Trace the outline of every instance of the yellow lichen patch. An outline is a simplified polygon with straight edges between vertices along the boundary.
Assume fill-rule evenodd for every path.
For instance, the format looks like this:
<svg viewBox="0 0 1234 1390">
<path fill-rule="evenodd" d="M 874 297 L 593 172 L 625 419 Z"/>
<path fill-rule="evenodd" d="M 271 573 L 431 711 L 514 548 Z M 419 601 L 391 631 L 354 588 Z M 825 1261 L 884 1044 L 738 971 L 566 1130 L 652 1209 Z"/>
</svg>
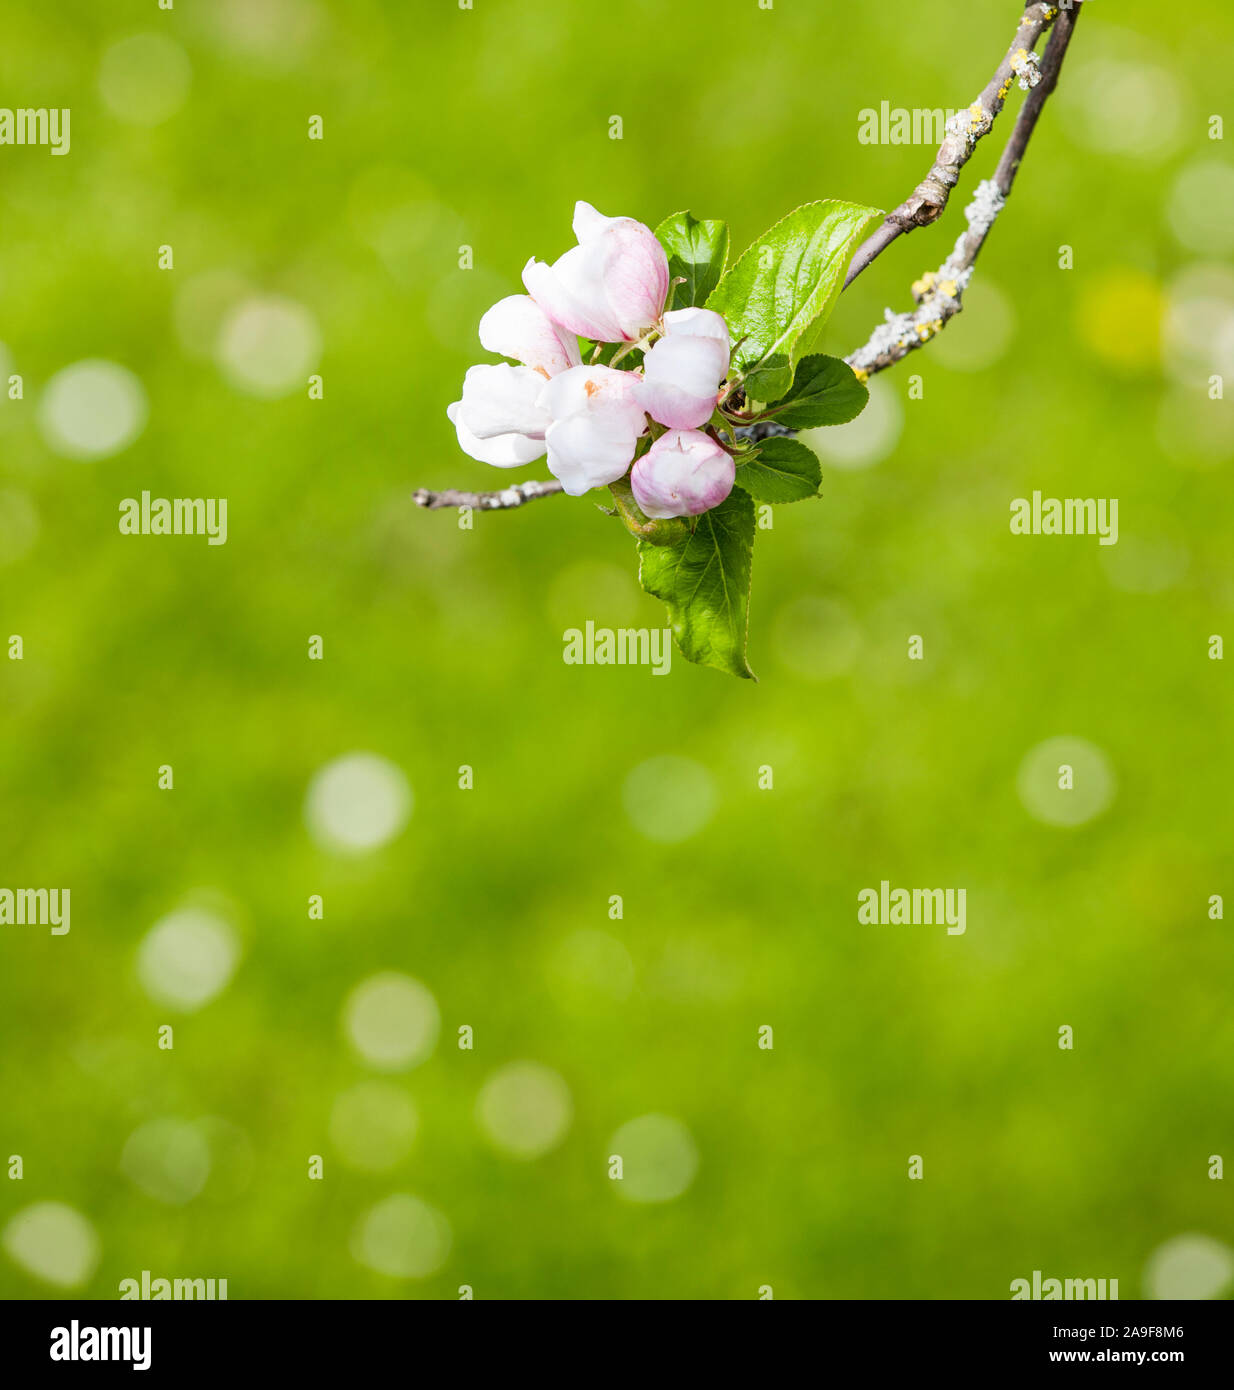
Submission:
<svg viewBox="0 0 1234 1390">
<path fill-rule="evenodd" d="M 914 300 L 921 302 L 934 289 L 936 277 L 934 272 L 928 272 L 912 284 L 911 290 Z"/>
<path fill-rule="evenodd" d="M 950 298 L 956 297 L 957 289 L 956 281 L 950 279 L 940 283 L 938 287 L 939 293 L 944 296 Z"/>
<path fill-rule="evenodd" d="M 853 368 L 854 375 L 860 383 L 864 385 L 869 381 L 870 372 L 862 368 Z"/>
</svg>

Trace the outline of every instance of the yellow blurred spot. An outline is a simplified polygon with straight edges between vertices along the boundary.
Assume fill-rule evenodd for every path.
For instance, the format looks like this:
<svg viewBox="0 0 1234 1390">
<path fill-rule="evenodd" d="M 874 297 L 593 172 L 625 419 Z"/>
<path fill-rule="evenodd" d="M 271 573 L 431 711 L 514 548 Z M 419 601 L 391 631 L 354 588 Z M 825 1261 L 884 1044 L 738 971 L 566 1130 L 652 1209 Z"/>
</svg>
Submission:
<svg viewBox="0 0 1234 1390">
<path fill-rule="evenodd" d="M 1130 370 L 1153 368 L 1159 360 L 1163 296 L 1158 281 L 1144 272 L 1129 268 L 1122 268 L 1104 272 L 1089 279 L 1081 288 L 1077 305 L 1077 332 L 1095 355 L 1111 365 Z"/>
</svg>

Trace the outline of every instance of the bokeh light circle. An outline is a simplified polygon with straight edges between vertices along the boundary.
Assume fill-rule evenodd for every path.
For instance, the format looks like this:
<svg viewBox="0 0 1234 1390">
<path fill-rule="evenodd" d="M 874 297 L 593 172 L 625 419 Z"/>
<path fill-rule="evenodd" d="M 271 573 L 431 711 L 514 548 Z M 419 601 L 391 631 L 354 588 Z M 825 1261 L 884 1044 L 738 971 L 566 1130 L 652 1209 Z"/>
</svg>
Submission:
<svg viewBox="0 0 1234 1390">
<path fill-rule="evenodd" d="M 114 42 L 104 52 L 100 66 L 98 83 L 103 105 L 113 117 L 130 124 L 149 127 L 164 123 L 183 106 L 191 83 L 191 65 L 183 48 L 169 37 L 152 33 L 141 33 Z"/>
<path fill-rule="evenodd" d="M 158 921 L 143 938 L 137 952 L 137 972 L 140 983 L 149 997 L 157 1003 L 184 1012 L 194 1012 L 214 999 L 230 982 L 240 955 L 238 937 L 229 923 L 215 914 L 200 908 L 188 907 L 176 911 Z"/>
<path fill-rule="evenodd" d="M 872 466 L 889 456 L 895 448 L 903 429 L 904 419 L 903 407 L 895 390 L 878 376 L 869 381 L 869 401 L 864 411 L 852 421 L 842 425 L 823 427 L 802 431 L 799 436 L 824 462 L 845 471 L 862 469 Z"/>
<path fill-rule="evenodd" d="M 318 363 L 321 350 L 321 335 L 315 319 L 306 307 L 288 298 L 273 295 L 248 298 L 225 312 L 220 329 L 216 356 L 227 380 L 240 391 L 261 398 L 274 399 L 308 388 L 308 378 Z"/>
<path fill-rule="evenodd" d="M 487 1079 L 478 1097 L 476 1113 L 479 1126 L 491 1144 L 502 1152 L 519 1159 L 536 1158 L 558 1146 L 565 1137 L 572 1121 L 573 1107 L 570 1091 L 564 1079 L 554 1071 L 531 1061 L 517 1061 L 504 1066 Z"/>
<path fill-rule="evenodd" d="M 403 831 L 413 807 L 413 792 L 403 772 L 390 761 L 373 753 L 359 752 L 342 756 L 319 769 L 310 782 L 305 803 L 305 819 L 311 834 L 322 848 L 353 854 L 377 850 Z"/>
<path fill-rule="evenodd" d="M 145 392 L 139 379 L 132 372 L 116 363 L 100 359 L 85 359 L 64 368 L 49 380 L 38 403 L 38 425 L 49 448 L 63 457 L 86 461 L 107 457 L 122 451 L 135 441 L 145 427 L 148 411 Z"/>
<path fill-rule="evenodd" d="M 1202 158 L 1187 164 L 1177 175 L 1168 196 L 1167 213 L 1170 226 L 1180 244 L 1188 249 L 1202 254 L 1223 255 L 1234 251 L 1234 164 L 1211 158 Z"/>
<path fill-rule="evenodd" d="M 1017 789 L 1022 804 L 1032 817 L 1047 824 L 1063 827 L 1077 826 L 1092 820 L 1106 810 L 1116 793 L 1115 776 L 1106 755 L 1092 743 L 1076 737 L 1055 737 L 1038 744 L 1025 755 L 1017 775 Z M 1069 789 L 1060 785 L 1060 781 L 1069 776 L 1071 784 Z M 1070 775 L 1059 771 L 1064 766 L 1071 769 Z"/>
<path fill-rule="evenodd" d="M 1154 1250 L 1147 1261 L 1144 1273 L 1144 1287 L 1147 1298 L 1157 1300 L 1206 1300 L 1218 1298 L 1229 1292 L 1234 1279 L 1234 1251 L 1227 1245 L 1204 1235 L 1189 1233 L 1170 1239 Z"/>
<path fill-rule="evenodd" d="M 396 1278 L 422 1278 L 435 1272 L 447 1259 L 451 1244 L 451 1231 L 445 1217 L 430 1205 L 409 1194 L 395 1194 L 378 1203 L 361 1218 L 354 1230 L 351 1245 L 353 1256 L 358 1262 L 375 1271 Z"/>
<path fill-rule="evenodd" d="M 716 796 L 713 780 L 708 770 L 695 761 L 674 754 L 651 758 L 636 766 L 627 776 L 623 791 L 626 812 L 636 829 L 648 839 L 662 843 L 676 843 L 697 834 L 710 820 L 714 811 Z"/>
<path fill-rule="evenodd" d="M 209 1139 L 200 1126 L 170 1118 L 162 1118 L 145 1123 L 131 1134 L 124 1147 L 121 1157 L 121 1171 L 146 1195 L 167 1205 L 184 1205 L 200 1193 L 210 1175 L 211 1159 Z"/>
<path fill-rule="evenodd" d="M 0 1242 L 11 1259 L 26 1272 L 45 1283 L 63 1288 L 78 1288 L 88 1283 L 97 1267 L 101 1254 L 101 1245 L 93 1224 L 73 1207 L 57 1201 L 40 1201 L 21 1209 L 6 1224 Z"/>
<path fill-rule="evenodd" d="M 1065 87 L 1065 100 L 1074 114 L 1068 128 L 1084 145 L 1103 154 L 1127 157 L 1151 163 L 1165 158 L 1177 147 L 1183 129 L 1184 101 L 1179 82 L 1169 70 L 1154 62 L 1116 56 L 1099 56 L 1080 64 Z"/>
<path fill-rule="evenodd" d="M 440 1024 L 440 1013 L 434 996 L 420 981 L 399 972 L 382 972 L 363 981 L 352 991 L 345 1002 L 343 1014 L 344 1033 L 357 1055 L 370 1066 L 378 1070 L 393 1072 L 406 1071 L 424 1062 L 435 1050 Z"/>
<path fill-rule="evenodd" d="M 647 1114 L 626 1123 L 617 1130 L 610 1141 L 609 1154 L 621 1157 L 623 1178 L 613 1183 L 620 1196 L 634 1203 L 662 1203 L 678 1198 L 693 1183 L 699 1164 L 698 1151 L 690 1132 L 680 1120 L 661 1114 Z"/>
</svg>

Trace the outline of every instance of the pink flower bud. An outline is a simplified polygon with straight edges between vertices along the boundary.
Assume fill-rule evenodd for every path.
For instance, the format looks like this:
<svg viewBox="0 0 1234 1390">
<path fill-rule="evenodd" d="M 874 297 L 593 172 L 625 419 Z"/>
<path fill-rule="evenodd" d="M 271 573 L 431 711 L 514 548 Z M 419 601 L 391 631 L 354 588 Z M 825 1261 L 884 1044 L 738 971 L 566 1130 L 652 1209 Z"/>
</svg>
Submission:
<svg viewBox="0 0 1234 1390">
<path fill-rule="evenodd" d="M 607 218 L 589 204 L 581 201 L 576 204 L 573 227 L 579 244 L 560 257 L 551 267 L 532 258 L 523 270 L 523 281 L 531 296 L 552 320 L 570 332 L 601 342 L 634 341 L 660 320 L 669 288 L 668 256 L 648 227 L 628 217 Z"/>
<path fill-rule="evenodd" d="M 646 411 L 658 422 L 675 429 L 695 429 L 709 420 L 716 406 L 720 383 L 728 372 L 730 354 L 728 328 L 722 316 L 712 311 L 688 307 L 663 316 L 664 336 L 646 353 L 640 398 Z"/>
<path fill-rule="evenodd" d="M 735 478 L 734 459 L 708 436 L 698 431 L 669 430 L 634 465 L 631 475 L 632 490 L 640 508 L 649 517 L 658 519 L 698 515 L 720 504 L 730 494 Z"/>
</svg>

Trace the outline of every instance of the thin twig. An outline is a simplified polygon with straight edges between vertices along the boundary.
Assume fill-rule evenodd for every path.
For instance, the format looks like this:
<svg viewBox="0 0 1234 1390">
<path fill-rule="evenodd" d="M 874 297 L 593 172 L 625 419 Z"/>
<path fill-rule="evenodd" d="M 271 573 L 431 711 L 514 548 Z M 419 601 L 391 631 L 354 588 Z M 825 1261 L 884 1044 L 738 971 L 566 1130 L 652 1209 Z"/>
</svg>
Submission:
<svg viewBox="0 0 1234 1390">
<path fill-rule="evenodd" d="M 422 488 L 412 495 L 417 505 L 430 510 L 463 507 L 483 511 L 514 509 L 538 498 L 557 494 L 563 491 L 562 483 L 554 479 L 525 481 L 499 491 L 478 492 L 449 489 L 434 491 Z"/>
<path fill-rule="evenodd" d="M 1032 88 L 1020 112 L 993 178 L 980 184 L 966 211 L 967 227 L 942 267 L 913 284 L 913 294 L 918 306 L 914 311 L 896 315 L 888 311 L 885 321 L 876 328 L 867 342 L 844 360 L 864 377 L 882 371 L 926 344 L 963 308 L 963 294 L 970 281 L 976 260 L 1009 195 L 1045 102 L 1054 90 L 1080 11 L 1079 4 L 1058 13 L 1057 21 L 1040 64 L 1040 80 Z"/>
<path fill-rule="evenodd" d="M 845 279 L 845 289 L 884 251 L 902 235 L 936 222 L 941 216 L 965 166 L 1003 108 L 1007 95 L 1041 36 L 1060 12 L 1056 6 L 1036 0 L 1027 6 L 1010 47 L 984 90 L 969 107 L 958 112 L 948 123 L 947 134 L 926 177 L 903 203 L 889 213 L 876 231 L 857 249 Z"/>
</svg>

